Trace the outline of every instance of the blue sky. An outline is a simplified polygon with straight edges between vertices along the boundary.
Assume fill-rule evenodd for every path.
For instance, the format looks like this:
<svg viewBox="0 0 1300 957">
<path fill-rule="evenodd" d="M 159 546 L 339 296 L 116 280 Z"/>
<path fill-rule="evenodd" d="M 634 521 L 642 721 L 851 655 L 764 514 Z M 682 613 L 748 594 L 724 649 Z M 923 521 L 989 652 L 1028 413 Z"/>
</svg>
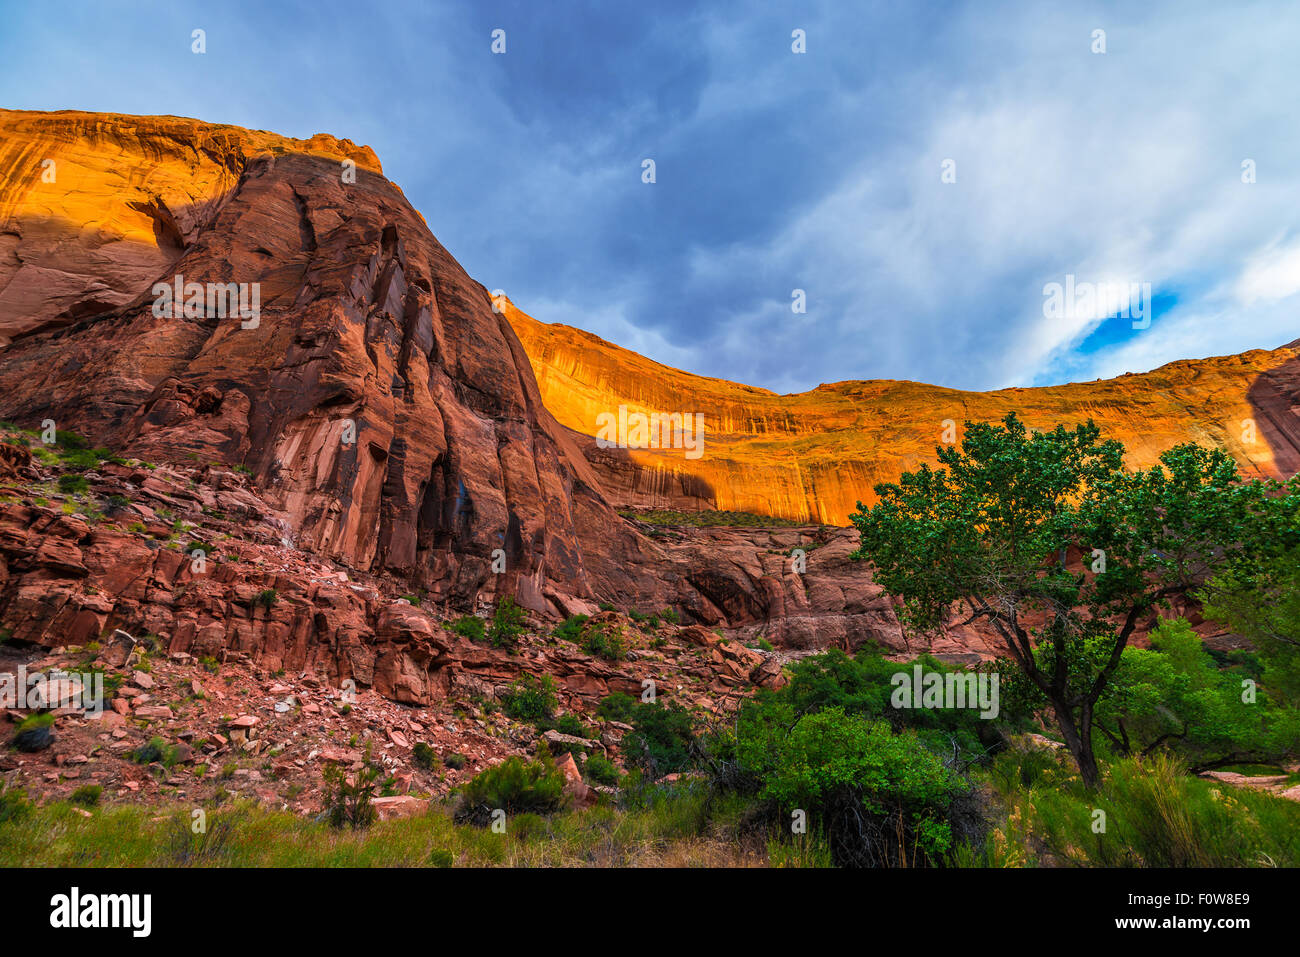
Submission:
<svg viewBox="0 0 1300 957">
<path fill-rule="evenodd" d="M 1300 127 L 1295 116 L 1300 77 L 1300 9 L 1290 3 L 859 3 L 651 4 L 547 2 L 350 3 L 0 2 L 0 107 L 181 114 L 304 137 L 323 131 L 369 144 L 441 241 L 475 277 L 542 321 L 573 324 L 674 366 L 787 392 L 845 379 L 900 378 L 974 389 L 1083 380 L 1152 368 L 1170 360 L 1274 347 L 1300 337 Z M 1044 315 L 1044 286 L 1070 275 L 1081 283 L 1150 283 L 1155 309 L 1149 328 L 1100 314 Z M 207 54 L 190 52 L 193 29 L 206 30 Z M 791 312 L 793 289 L 806 290 L 807 313 Z M 506 30 L 506 53 L 491 53 L 491 32 Z M 805 30 L 807 53 L 792 53 L 792 30 Z M 641 182 L 644 159 L 656 161 L 656 183 Z M 1255 162 L 1256 182 L 1242 183 L 1242 161 Z M 1092 53 L 1096 29 L 1105 30 L 1106 53 Z M 941 182 L 945 159 L 955 162 L 956 182 Z"/>
</svg>

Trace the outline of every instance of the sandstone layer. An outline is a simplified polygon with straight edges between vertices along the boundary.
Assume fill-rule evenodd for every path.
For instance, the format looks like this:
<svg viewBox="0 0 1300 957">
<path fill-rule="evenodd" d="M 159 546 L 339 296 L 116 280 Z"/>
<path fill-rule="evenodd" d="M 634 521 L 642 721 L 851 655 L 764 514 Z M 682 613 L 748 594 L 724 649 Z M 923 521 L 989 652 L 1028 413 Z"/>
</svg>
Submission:
<svg viewBox="0 0 1300 957">
<path fill-rule="evenodd" d="M 839 382 L 791 396 L 669 368 L 573 327 L 537 322 L 503 297 L 498 303 L 526 348 L 548 410 L 576 434 L 616 504 L 640 507 L 735 510 L 823 524 L 846 525 L 858 502 L 874 503 L 874 487 L 935 458 L 936 445 L 960 436 L 965 421 L 996 421 L 1013 410 L 1032 428 L 1045 428 L 1092 419 L 1109 435 L 1125 443 L 1130 467 L 1151 466 L 1166 449 L 1187 440 L 1222 447 L 1235 456 L 1247 476 L 1283 477 L 1300 470 L 1300 341 L 1276 350 L 1169 364 L 1153 371 L 1096 382 L 973 393 L 896 380 Z M 691 459 L 682 450 L 598 448 L 594 440 L 601 414 L 616 414 L 620 406 L 642 414 L 703 413 L 706 430 L 702 456 Z"/>
</svg>

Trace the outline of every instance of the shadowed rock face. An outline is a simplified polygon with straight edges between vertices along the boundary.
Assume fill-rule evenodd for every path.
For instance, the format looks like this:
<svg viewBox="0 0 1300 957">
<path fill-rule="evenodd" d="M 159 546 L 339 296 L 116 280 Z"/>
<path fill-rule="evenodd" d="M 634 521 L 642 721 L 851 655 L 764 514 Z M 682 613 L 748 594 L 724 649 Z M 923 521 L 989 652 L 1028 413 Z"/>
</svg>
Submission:
<svg viewBox="0 0 1300 957">
<path fill-rule="evenodd" d="M 597 434 L 598 416 L 624 407 L 646 413 L 703 413 L 707 430 L 703 455 L 691 460 L 680 451 L 597 449 L 590 437 L 581 440 L 616 505 L 735 510 L 845 526 L 858 501 L 874 503 L 874 487 L 934 459 L 948 419 L 958 440 L 963 421 L 995 421 L 1015 410 L 1030 427 L 1046 428 L 1094 419 L 1107 435 L 1125 443 L 1131 468 L 1153 465 L 1161 452 L 1187 440 L 1223 447 L 1237 458 L 1247 476 L 1281 477 L 1300 469 L 1300 344 L 1206 360 L 1174 362 L 1152 372 L 1087 383 L 975 393 L 891 380 L 834 383 L 791 396 L 668 368 L 573 327 L 538 322 L 503 300 L 501 306 L 528 351 L 545 403 L 561 423 L 585 437 Z"/>
<path fill-rule="evenodd" d="M 3 415 L 31 425 L 45 419 L 148 461 L 223 461 L 249 467 L 271 502 L 289 514 L 299 546 L 364 570 L 391 572 L 437 598 L 467 603 L 482 590 L 511 592 L 530 608 L 547 609 L 546 591 L 591 595 L 576 526 L 636 538 L 602 501 L 587 463 L 543 407 L 525 353 L 481 286 L 466 275 L 366 150 L 322 136 L 307 142 L 177 119 L 2 113 L 0 230 L 7 258 L 0 296 L 0 328 L 9 340 L 0 369 Z M 261 315 L 255 329 L 238 316 L 177 318 L 155 316 L 152 284 L 182 275 L 186 282 L 259 284 Z M 506 575 L 490 571 L 494 549 L 505 552 Z M 55 160 L 55 183 L 41 181 L 44 157 Z M 355 165 L 355 182 L 346 182 L 344 160 Z"/>
</svg>

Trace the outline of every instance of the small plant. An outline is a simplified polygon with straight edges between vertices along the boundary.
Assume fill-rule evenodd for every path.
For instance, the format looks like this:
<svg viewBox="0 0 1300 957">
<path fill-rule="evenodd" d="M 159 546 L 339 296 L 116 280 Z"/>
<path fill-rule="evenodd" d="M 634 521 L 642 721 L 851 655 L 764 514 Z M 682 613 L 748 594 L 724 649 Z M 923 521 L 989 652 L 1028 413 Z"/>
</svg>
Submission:
<svg viewBox="0 0 1300 957">
<path fill-rule="evenodd" d="M 447 768 L 454 770 L 461 770 L 465 767 L 467 760 L 464 755 L 457 753 L 452 753 L 445 756 L 443 760 Z"/>
<path fill-rule="evenodd" d="M 576 614 L 566 619 L 553 630 L 553 637 L 578 643 L 581 637 L 582 627 L 588 620 L 588 616 L 584 614 Z"/>
<path fill-rule="evenodd" d="M 488 630 L 488 637 L 493 647 L 510 648 L 515 646 L 524 631 L 525 612 L 512 598 L 507 596 L 501 599 L 497 604 L 491 624 Z"/>
<path fill-rule="evenodd" d="M 64 473 L 58 477 L 58 487 L 61 492 L 67 494 L 79 494 L 87 492 L 90 486 L 88 480 L 82 475 L 70 473 Z"/>
<path fill-rule="evenodd" d="M 426 770 L 434 770 L 440 763 L 437 755 L 433 748 L 423 742 L 418 742 L 414 745 L 412 759 L 417 766 Z"/>
<path fill-rule="evenodd" d="M 176 761 L 176 748 L 168 745 L 161 737 L 155 736 L 147 743 L 128 753 L 129 759 L 138 764 L 147 764 L 158 763 L 168 770 Z"/>
<path fill-rule="evenodd" d="M 637 703 L 636 699 L 624 692 L 615 692 L 600 700 L 596 713 L 606 720 L 624 723 L 630 723 L 634 714 Z"/>
<path fill-rule="evenodd" d="M 550 721 L 558 702 L 554 680 L 549 674 L 544 674 L 539 678 L 527 673 L 521 673 L 502 697 L 503 708 L 507 716 L 522 721 L 537 724 Z"/>
<path fill-rule="evenodd" d="M 95 806 L 99 803 L 103 789 L 101 785 L 89 784 L 77 788 L 69 797 L 71 803 L 84 807 L 90 807 Z"/>
<path fill-rule="evenodd" d="M 377 819 L 377 812 L 372 802 L 377 780 L 381 773 L 381 768 L 372 762 L 368 747 L 362 768 L 351 775 L 339 764 L 328 764 L 323 771 L 324 786 L 323 797 L 325 808 L 324 815 L 329 824 L 336 829 L 349 828 L 356 830 L 367 828 Z"/>
<path fill-rule="evenodd" d="M 567 713 L 555 721 L 554 729 L 564 734 L 582 738 L 591 738 L 591 732 L 575 714 Z"/>
<path fill-rule="evenodd" d="M 500 810 L 509 815 L 524 814 L 549 814 L 560 809 L 564 802 L 564 778 L 549 754 L 543 751 L 537 759 L 531 761 L 519 756 L 512 756 L 480 773 L 465 786 L 460 803 L 453 817 L 459 823 L 470 823 L 481 827 L 491 823 L 495 811 Z"/>
<path fill-rule="evenodd" d="M 476 643 L 483 643 L 486 639 L 484 620 L 475 616 L 465 616 L 450 624 L 450 630 L 462 637 Z"/>
<path fill-rule="evenodd" d="M 254 606 L 261 606 L 268 610 L 276 603 L 278 596 L 277 590 L 273 588 L 269 588 L 263 590 L 256 595 L 253 601 Z"/>
<path fill-rule="evenodd" d="M 452 852 L 445 849 L 433 848 L 429 855 L 428 862 L 430 866 L 438 868 L 449 868 L 454 866 L 455 858 Z"/>
<path fill-rule="evenodd" d="M 581 646 L 583 651 L 590 655 L 612 661 L 619 661 L 625 659 L 627 651 L 626 644 L 621 634 L 609 625 L 588 624 L 583 630 Z"/>
<path fill-rule="evenodd" d="M 620 779 L 620 774 L 617 767 L 606 757 L 598 752 L 590 755 L 584 763 L 583 768 L 583 774 L 590 780 L 596 783 L 608 786 L 617 786 Z"/>
</svg>

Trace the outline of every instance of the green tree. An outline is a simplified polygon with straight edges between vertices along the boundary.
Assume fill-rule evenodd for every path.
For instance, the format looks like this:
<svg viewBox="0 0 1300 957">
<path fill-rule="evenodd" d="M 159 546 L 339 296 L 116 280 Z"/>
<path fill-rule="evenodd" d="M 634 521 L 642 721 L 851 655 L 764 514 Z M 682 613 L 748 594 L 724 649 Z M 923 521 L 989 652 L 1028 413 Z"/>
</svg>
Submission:
<svg viewBox="0 0 1300 957">
<path fill-rule="evenodd" d="M 999 425 L 967 422 L 962 444 L 938 448 L 939 467 L 924 466 L 894 483 L 877 485 L 878 504 L 869 508 L 860 504 L 851 519 L 861 535 L 856 557 L 872 561 L 877 582 L 904 601 L 903 618 L 913 627 L 929 630 L 961 611 L 967 622 L 986 621 L 1005 643 L 1011 664 L 1045 697 L 1086 785 L 1101 783 L 1093 746 L 1094 711 L 1136 627 L 1154 608 L 1203 586 L 1210 577 L 1253 549 L 1273 524 L 1281 497 L 1277 483 L 1240 481 L 1235 463 L 1224 451 L 1185 444 L 1163 453 L 1157 466 L 1134 472 L 1123 467 L 1124 447 L 1115 440 L 1103 440 L 1095 423 L 1031 434 L 1013 412 Z"/>
</svg>

